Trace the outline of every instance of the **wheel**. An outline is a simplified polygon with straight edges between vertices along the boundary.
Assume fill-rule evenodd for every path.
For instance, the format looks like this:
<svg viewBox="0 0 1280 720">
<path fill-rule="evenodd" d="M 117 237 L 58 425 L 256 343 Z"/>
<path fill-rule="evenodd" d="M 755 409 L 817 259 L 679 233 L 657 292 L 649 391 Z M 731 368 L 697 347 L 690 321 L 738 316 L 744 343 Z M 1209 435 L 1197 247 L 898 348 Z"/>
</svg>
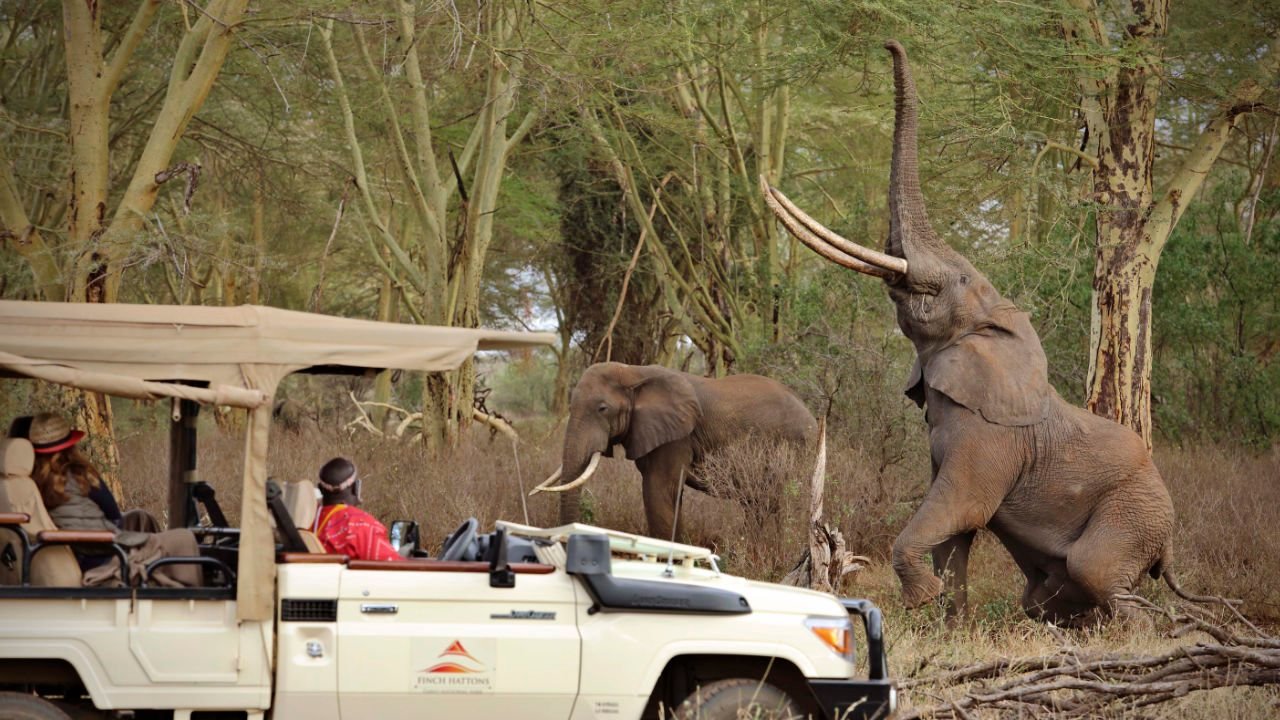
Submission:
<svg viewBox="0 0 1280 720">
<path fill-rule="evenodd" d="M 800 720 L 804 717 L 796 703 L 785 693 L 776 687 L 760 680 L 737 678 L 716 681 L 701 687 L 682 702 L 672 717 L 681 720 Z"/>
<path fill-rule="evenodd" d="M 34 695 L 9 692 L 0 692 L 0 718 L 7 720 L 70 720 L 68 715 L 52 704 Z"/>
</svg>

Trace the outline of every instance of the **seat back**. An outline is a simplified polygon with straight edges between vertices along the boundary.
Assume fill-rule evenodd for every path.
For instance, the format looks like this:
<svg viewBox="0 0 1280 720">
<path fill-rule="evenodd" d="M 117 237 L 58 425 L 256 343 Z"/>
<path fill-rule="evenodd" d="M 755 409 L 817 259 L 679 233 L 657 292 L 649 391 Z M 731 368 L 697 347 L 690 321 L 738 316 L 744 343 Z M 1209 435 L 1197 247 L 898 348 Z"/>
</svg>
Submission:
<svg viewBox="0 0 1280 720">
<path fill-rule="evenodd" d="M 13 512 L 26 513 L 32 519 L 21 527 L 33 541 L 41 531 L 58 529 L 49 516 L 31 474 L 34 463 L 34 453 L 30 442 L 25 439 L 0 439 L 0 512 Z M 82 583 L 81 570 L 69 546 L 47 547 L 34 557 L 31 569 L 31 584 L 35 586 L 56 587 L 79 587 Z M 0 551 L 8 544 L 20 559 L 22 551 L 21 539 L 12 531 L 0 529 Z M 0 562 L 0 584 L 19 584 L 19 565 L 13 569 Z"/>
<path fill-rule="evenodd" d="M 282 499 L 308 550 L 314 553 L 325 553 L 324 549 L 312 531 L 313 524 L 319 508 L 319 492 L 314 482 L 305 479 L 284 483 L 282 490 Z"/>
</svg>

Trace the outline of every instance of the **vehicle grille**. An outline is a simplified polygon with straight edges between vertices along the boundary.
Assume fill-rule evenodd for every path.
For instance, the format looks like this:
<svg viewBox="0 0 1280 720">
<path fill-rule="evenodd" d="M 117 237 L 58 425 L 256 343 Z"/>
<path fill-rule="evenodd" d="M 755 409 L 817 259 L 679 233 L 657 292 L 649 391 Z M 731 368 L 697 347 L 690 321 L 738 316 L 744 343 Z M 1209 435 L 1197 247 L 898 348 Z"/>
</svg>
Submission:
<svg viewBox="0 0 1280 720">
<path fill-rule="evenodd" d="M 337 618 L 337 601 L 330 599 L 283 599 L 280 613 L 281 621 L 306 622 L 335 622 Z"/>
</svg>

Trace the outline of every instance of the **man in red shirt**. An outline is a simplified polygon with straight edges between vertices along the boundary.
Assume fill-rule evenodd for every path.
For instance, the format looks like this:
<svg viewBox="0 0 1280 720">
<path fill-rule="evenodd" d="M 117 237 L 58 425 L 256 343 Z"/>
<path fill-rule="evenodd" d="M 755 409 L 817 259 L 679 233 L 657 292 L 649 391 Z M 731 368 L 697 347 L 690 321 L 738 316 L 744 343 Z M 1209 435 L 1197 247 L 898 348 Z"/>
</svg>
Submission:
<svg viewBox="0 0 1280 720">
<path fill-rule="evenodd" d="M 322 498 L 322 505 L 314 522 L 313 530 L 327 552 L 345 555 L 352 559 L 371 560 L 399 560 L 403 559 L 387 539 L 387 530 L 376 518 L 359 508 L 361 501 L 361 482 L 354 464 L 346 458 L 338 457 L 327 462 L 320 471 L 318 484 Z"/>
</svg>

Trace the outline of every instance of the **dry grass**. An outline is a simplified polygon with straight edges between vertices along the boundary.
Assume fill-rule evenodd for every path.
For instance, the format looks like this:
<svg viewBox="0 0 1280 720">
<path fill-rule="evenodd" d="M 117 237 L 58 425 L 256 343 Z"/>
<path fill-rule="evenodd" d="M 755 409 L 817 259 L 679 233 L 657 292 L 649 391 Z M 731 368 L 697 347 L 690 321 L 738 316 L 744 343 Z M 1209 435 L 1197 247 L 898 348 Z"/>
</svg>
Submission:
<svg viewBox="0 0 1280 720">
<path fill-rule="evenodd" d="M 877 560 L 871 567 L 849 578 L 844 594 L 870 597 L 886 611 L 891 671 L 898 677 L 927 676 L 947 668 L 989 658 L 1045 654 L 1059 648 L 1063 639 L 1045 626 L 1026 620 L 1019 609 L 1020 573 L 993 537 L 980 533 L 970 569 L 972 621 L 961 629 L 945 629 L 937 608 L 904 611 L 887 555 L 893 538 L 912 512 L 927 483 L 927 465 L 910 454 L 907 462 L 882 467 L 883 449 L 863 447 L 833 432 L 828 457 L 827 520 L 838 525 L 853 551 Z M 523 519 L 521 494 L 552 471 L 559 464 L 559 428 L 540 433 L 525 426 L 518 467 L 510 443 L 478 431 L 447 457 L 432 460 L 421 448 L 328 431 L 322 436 L 273 433 L 269 472 L 279 478 L 312 477 L 324 461 L 337 453 L 353 457 L 365 478 L 366 507 L 384 520 L 413 517 L 424 525 L 424 542 L 436 543 L 466 517 L 477 516 L 485 526 L 497 519 Z M 1280 447 L 1258 457 L 1224 447 L 1158 450 L 1156 459 L 1170 488 L 1180 520 L 1175 545 L 1178 575 L 1188 590 L 1245 598 L 1245 613 L 1274 627 L 1280 619 L 1280 461 Z M 767 522 L 737 501 L 687 491 L 684 509 L 685 540 L 715 548 L 728 572 L 769 580 L 781 579 L 802 550 L 810 459 L 750 454 L 724 460 L 707 481 L 714 483 L 748 475 L 756 481 L 728 485 L 726 496 L 756 496 L 772 487 L 781 499 L 778 512 Z M 645 530 L 638 474 L 629 461 L 605 460 L 585 493 L 587 521 L 628 531 Z M 1211 718 L 1253 718 L 1280 716 L 1280 695 L 1275 688 L 1229 689 L 1199 693 L 1146 710 L 1142 717 Z M 122 477 L 132 504 L 163 511 L 160 493 L 166 468 L 166 434 L 142 428 L 122 441 Z M 225 508 L 234 511 L 240 475 L 241 438 L 208 424 L 201 437 L 200 475 L 218 489 Z M 1170 640 L 1158 621 L 1070 633 L 1065 639 L 1083 649 L 1154 653 L 1195 639 Z M 557 510 L 555 497 L 539 496 L 528 500 L 529 521 L 535 524 L 554 524 Z M 944 689 L 924 685 L 904 693 L 905 704 L 933 705 Z M 1145 581 L 1138 591 L 1158 603 L 1169 603 L 1173 595 L 1155 581 Z"/>
</svg>

